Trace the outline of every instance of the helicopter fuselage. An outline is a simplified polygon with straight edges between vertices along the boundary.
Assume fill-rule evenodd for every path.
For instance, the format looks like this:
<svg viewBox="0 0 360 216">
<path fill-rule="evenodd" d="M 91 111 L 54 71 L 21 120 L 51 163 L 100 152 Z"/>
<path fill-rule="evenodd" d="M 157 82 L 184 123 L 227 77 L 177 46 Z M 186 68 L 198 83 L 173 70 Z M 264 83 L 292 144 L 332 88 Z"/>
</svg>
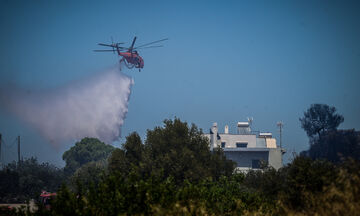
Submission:
<svg viewBox="0 0 360 216">
<path fill-rule="evenodd" d="M 125 59 L 127 63 L 133 64 L 135 67 L 136 68 L 143 68 L 144 66 L 144 61 L 142 57 L 136 52 L 122 52 L 118 51 L 118 55 L 123 57 L 123 59 Z"/>
</svg>

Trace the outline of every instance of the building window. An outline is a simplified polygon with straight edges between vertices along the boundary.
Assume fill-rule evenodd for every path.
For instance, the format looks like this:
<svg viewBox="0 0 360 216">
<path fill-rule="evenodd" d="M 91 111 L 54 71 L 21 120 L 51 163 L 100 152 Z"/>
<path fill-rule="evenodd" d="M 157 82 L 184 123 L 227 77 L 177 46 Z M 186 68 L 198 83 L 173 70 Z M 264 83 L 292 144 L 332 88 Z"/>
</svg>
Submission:
<svg viewBox="0 0 360 216">
<path fill-rule="evenodd" d="M 252 160 L 252 168 L 255 169 L 260 169 L 260 164 L 261 166 L 260 160 Z"/>
<path fill-rule="evenodd" d="M 237 142 L 236 145 L 237 148 L 247 148 L 247 144 L 249 143 L 241 142 Z"/>
<path fill-rule="evenodd" d="M 225 148 L 226 144 L 226 142 L 221 142 L 221 148 Z"/>
</svg>

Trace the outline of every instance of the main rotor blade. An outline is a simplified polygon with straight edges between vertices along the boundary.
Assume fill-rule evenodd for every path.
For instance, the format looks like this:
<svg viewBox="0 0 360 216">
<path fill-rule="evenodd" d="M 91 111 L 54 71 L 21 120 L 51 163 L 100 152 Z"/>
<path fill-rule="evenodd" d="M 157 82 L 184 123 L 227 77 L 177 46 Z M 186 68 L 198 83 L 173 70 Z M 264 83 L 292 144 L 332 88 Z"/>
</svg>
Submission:
<svg viewBox="0 0 360 216">
<path fill-rule="evenodd" d="M 133 50 L 140 49 L 145 49 L 150 48 L 154 48 L 165 47 L 162 45 L 158 45 L 160 46 L 154 46 L 144 47 L 136 48 Z"/>
<path fill-rule="evenodd" d="M 141 45 L 137 47 L 135 47 L 135 49 L 138 48 L 142 47 L 156 43 L 167 40 L 169 39 L 167 38 L 163 39 L 160 40 L 156 41 L 155 41 L 145 44 Z"/>
<path fill-rule="evenodd" d="M 113 50 L 92 50 L 95 52 L 113 52 Z"/>
<path fill-rule="evenodd" d="M 98 45 L 102 46 L 115 47 L 116 47 L 116 46 L 112 44 L 110 45 L 108 44 L 98 43 Z"/>
<path fill-rule="evenodd" d="M 118 47 L 119 49 L 119 51 L 128 50 L 128 48 L 122 47 Z M 93 50 L 96 51 L 114 51 L 112 50 Z M 113 50 L 116 51 L 116 50 L 117 49 Z M 115 46 L 114 48 L 116 48 Z"/>
<path fill-rule="evenodd" d="M 134 45 L 137 38 L 138 37 L 134 37 L 133 41 L 129 49 L 130 50 L 132 50 Z"/>
<path fill-rule="evenodd" d="M 116 46 L 120 44 L 125 44 L 123 43 L 109 44 L 98 43 L 98 45 L 103 46 L 113 47 L 116 48 Z M 120 47 L 119 46 L 119 48 L 120 48 Z"/>
</svg>

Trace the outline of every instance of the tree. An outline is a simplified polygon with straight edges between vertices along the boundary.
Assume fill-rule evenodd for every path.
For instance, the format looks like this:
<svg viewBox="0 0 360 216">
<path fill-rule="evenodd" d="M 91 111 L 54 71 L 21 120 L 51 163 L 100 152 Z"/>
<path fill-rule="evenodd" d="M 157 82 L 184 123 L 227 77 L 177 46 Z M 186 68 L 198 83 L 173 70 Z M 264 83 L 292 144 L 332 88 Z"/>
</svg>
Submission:
<svg viewBox="0 0 360 216">
<path fill-rule="evenodd" d="M 153 173 L 157 175 L 162 175 L 165 177 L 174 176 L 178 184 L 185 179 L 189 179 L 190 181 L 197 180 L 206 176 L 210 176 L 210 172 L 209 162 L 211 158 L 208 141 L 205 139 L 194 125 L 190 129 L 187 124 L 188 123 L 182 122 L 178 119 L 173 120 L 164 120 L 164 127 L 157 127 L 152 130 L 148 130 L 147 135 L 147 139 L 145 143 L 145 147 L 147 155 L 148 162 L 145 163 L 149 173 Z"/>
<path fill-rule="evenodd" d="M 331 131 L 327 132 L 322 135 L 322 139 L 315 140 L 308 151 L 309 156 L 314 159 L 318 159 L 323 158 L 335 163 L 340 162 L 344 159 L 350 157 L 354 159 L 360 160 L 360 133 L 353 130 L 338 130 L 336 131 Z"/>
<path fill-rule="evenodd" d="M 279 193 L 283 191 L 284 189 L 284 185 L 285 175 L 282 169 L 277 170 L 272 167 L 265 167 L 264 169 L 258 170 L 251 170 L 247 173 L 243 183 L 245 186 L 254 190 L 261 193 L 267 197 L 269 201 L 274 201 L 278 199 L 279 195 Z"/>
<path fill-rule="evenodd" d="M 110 172 L 119 172 L 123 174 L 123 175 L 127 175 L 132 169 L 136 169 L 139 170 L 139 165 L 141 162 L 143 158 L 144 148 L 144 146 L 140 137 L 136 132 L 134 132 L 130 134 L 130 135 L 126 137 L 126 141 L 123 145 L 123 149 L 116 149 L 114 150 L 109 158 L 109 164 L 108 168 Z"/>
<path fill-rule="evenodd" d="M 23 160 L 18 163 L 14 161 L 13 163 L 8 164 L 0 170 L 0 202 L 23 202 L 27 199 L 34 198 L 38 198 L 42 190 L 50 191 L 52 192 L 56 191 L 64 179 L 63 170 L 56 167 L 47 163 L 39 163 L 36 158 L 31 158 Z"/>
<path fill-rule="evenodd" d="M 312 104 L 310 108 L 305 112 L 304 113 L 304 117 L 299 119 L 301 123 L 301 126 L 306 132 L 309 137 L 312 138 L 316 135 L 320 138 L 322 134 L 323 133 L 327 131 L 334 130 L 336 130 L 339 125 L 344 121 L 344 119 L 342 115 L 336 113 L 336 109 L 335 107 L 331 107 L 325 104 Z"/>
<path fill-rule="evenodd" d="M 98 161 L 103 159 L 107 159 L 107 158 L 114 149 L 114 147 L 106 144 L 95 138 L 83 138 L 81 141 L 76 143 L 76 144 L 63 154 L 63 159 L 67 163 L 64 169 L 67 174 L 71 175 L 79 168 L 83 165 L 89 162 L 94 161 Z"/>
<path fill-rule="evenodd" d="M 108 169 L 110 173 L 119 172 L 125 175 L 127 175 L 129 170 L 129 165 L 124 150 L 116 148 L 111 154 L 108 160 Z"/>
<path fill-rule="evenodd" d="M 212 153 L 209 148 L 209 141 L 195 125 L 188 126 L 188 124 L 177 118 L 173 120 L 164 120 L 164 127 L 156 127 L 152 130 L 147 130 L 147 139 L 143 145 L 141 139 L 137 133 L 133 133 L 126 137 L 126 142 L 123 146 L 123 149 L 115 150 L 109 159 L 109 168 L 110 172 L 117 171 L 121 172 L 125 176 L 132 172 L 144 178 L 152 176 L 156 176 L 163 179 L 170 177 L 174 178 L 176 184 L 182 184 L 185 179 L 191 182 L 199 181 L 206 178 L 218 179 L 222 176 L 230 176 L 235 168 L 235 164 L 231 160 L 227 160 L 221 149 L 215 150 Z"/>
<path fill-rule="evenodd" d="M 129 161 L 130 163 L 138 165 L 142 158 L 143 150 L 144 150 L 144 146 L 140 137 L 135 131 L 128 136 L 126 138 L 126 142 L 123 147 L 125 151 L 126 157 Z"/>
<path fill-rule="evenodd" d="M 230 176 L 235 168 L 234 162 L 227 160 L 222 151 L 217 151 L 211 152 L 209 148 L 209 143 L 208 139 L 204 137 L 202 131 L 197 128 L 193 123 L 190 128 L 187 123 L 176 118 L 173 120 L 164 120 L 164 127 L 157 127 L 152 130 L 148 130 L 145 145 L 144 165 L 148 173 L 158 174 L 166 178 L 171 176 L 174 177 L 177 184 L 181 184 L 186 179 L 191 182 L 195 182 L 210 177 L 216 179 L 220 178 L 223 175 Z"/>
<path fill-rule="evenodd" d="M 78 183 L 79 182 L 80 182 L 85 185 L 83 186 L 88 186 L 93 183 L 93 184 L 97 185 L 100 181 L 102 176 L 107 174 L 106 173 L 107 161 L 103 159 L 104 160 L 92 161 L 87 163 L 83 165 L 75 171 L 75 172 L 71 178 L 71 183 L 72 188 L 76 188 Z"/>
<path fill-rule="evenodd" d="M 285 167 L 279 170 L 280 172 L 284 172 L 283 191 L 281 192 L 282 202 L 288 206 L 292 209 L 301 210 L 309 207 L 310 205 L 307 199 L 307 194 L 311 193 L 314 194 L 322 194 L 324 187 L 328 185 L 336 179 L 336 171 L 335 166 L 331 163 L 325 160 L 313 160 L 307 157 L 298 156 L 289 164 Z"/>
</svg>

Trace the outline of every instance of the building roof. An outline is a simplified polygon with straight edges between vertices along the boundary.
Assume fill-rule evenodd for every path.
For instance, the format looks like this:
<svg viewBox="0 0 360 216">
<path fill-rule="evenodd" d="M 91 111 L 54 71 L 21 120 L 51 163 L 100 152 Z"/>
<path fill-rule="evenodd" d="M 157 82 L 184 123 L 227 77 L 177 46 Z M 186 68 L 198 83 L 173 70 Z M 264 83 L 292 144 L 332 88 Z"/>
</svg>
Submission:
<svg viewBox="0 0 360 216">
<path fill-rule="evenodd" d="M 224 153 L 225 152 L 228 151 L 234 151 L 238 152 L 240 151 L 247 152 L 251 151 L 256 152 L 266 152 L 270 151 L 270 148 L 258 148 L 254 147 L 256 148 L 223 148 Z"/>
</svg>

